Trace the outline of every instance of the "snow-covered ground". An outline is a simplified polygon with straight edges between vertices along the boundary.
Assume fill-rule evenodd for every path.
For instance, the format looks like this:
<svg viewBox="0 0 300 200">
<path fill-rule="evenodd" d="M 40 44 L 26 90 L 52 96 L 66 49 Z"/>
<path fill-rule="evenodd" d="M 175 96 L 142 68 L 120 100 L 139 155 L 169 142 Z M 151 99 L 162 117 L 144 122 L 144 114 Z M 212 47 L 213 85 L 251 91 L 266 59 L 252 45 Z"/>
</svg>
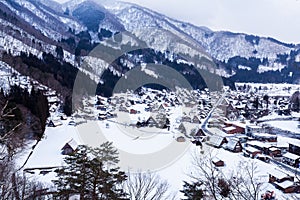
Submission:
<svg viewBox="0 0 300 200">
<path fill-rule="evenodd" d="M 183 198 L 182 193 L 178 192 L 182 189 L 183 181 L 192 181 L 190 176 L 196 172 L 193 163 L 195 156 L 201 158 L 205 154 L 210 154 L 217 157 L 225 162 L 225 166 L 219 169 L 227 176 L 230 176 L 233 170 L 238 171 L 240 163 L 244 163 L 255 162 L 258 170 L 256 174 L 258 181 L 262 183 L 261 189 L 263 194 L 266 190 L 274 191 L 278 200 L 295 199 L 300 199 L 300 195 L 290 194 L 285 194 L 278 190 L 272 185 L 268 183 L 268 176 L 271 171 L 279 168 L 279 166 L 271 163 L 266 163 L 259 160 L 245 157 L 240 153 L 233 153 L 222 149 L 217 149 L 204 144 L 203 149 L 197 146 L 193 145 L 187 137 L 185 142 L 177 142 L 176 139 L 180 136 L 185 136 L 178 129 L 181 117 L 186 114 L 190 115 L 194 108 L 188 108 L 183 105 L 179 105 L 167 107 L 165 113 L 170 120 L 170 130 L 151 127 L 136 128 L 136 126 L 129 126 L 139 121 L 144 121 L 154 114 L 144 110 L 148 105 L 139 103 L 130 106 L 126 106 L 128 110 L 133 109 L 139 111 L 135 114 L 130 114 L 126 112 L 116 111 L 117 109 L 112 109 L 107 102 L 104 105 L 112 112 L 116 113 L 117 117 L 102 121 L 98 120 L 85 120 L 78 118 L 73 119 L 78 123 L 76 127 L 68 125 L 70 118 L 64 121 L 62 125 L 54 128 L 47 126 L 44 138 L 39 142 L 24 168 L 57 167 L 64 164 L 61 152 L 62 147 L 73 138 L 78 144 L 85 144 L 96 147 L 106 141 L 111 141 L 118 150 L 120 161 L 119 165 L 122 170 L 134 172 L 139 170 L 146 171 L 156 171 L 162 178 L 167 180 L 171 186 L 171 191 L 177 193 L 176 199 Z M 286 120 L 285 121 L 277 120 L 280 116 L 276 114 L 271 114 L 265 120 L 269 120 L 263 123 L 299 134 L 298 121 Z M 51 184 L 51 180 L 55 179 L 55 174 L 51 168 L 49 174 L 43 175 L 40 174 L 40 170 L 31 170 L 36 174 L 29 175 L 39 180 Z M 292 141 L 298 142 L 298 140 L 282 136 L 278 136 L 277 146 L 288 146 L 288 143 Z M 86 107 L 85 110 L 92 110 L 91 115 L 95 117 L 100 112 L 96 107 Z M 199 127 L 200 124 L 185 123 L 186 128 L 188 133 L 193 128 Z M 123 99 L 134 99 L 140 101 L 137 96 L 125 94 Z M 18 160 L 21 167 L 28 153 Z M 90 100 L 85 106 L 95 103 L 94 100 Z M 280 169 L 293 176 L 294 174 L 289 172 L 285 169 Z M 152 92 L 150 94 L 151 99 L 155 96 Z M 298 114 L 292 113 L 294 117 Z"/>
<path fill-rule="evenodd" d="M 72 139 L 74 139 L 78 144 L 82 144 L 79 133 L 77 135 L 77 128 L 73 126 L 68 125 L 68 121 L 62 121 L 63 125 L 56 127 L 47 127 L 44 136 L 40 142 L 38 143 L 28 161 L 25 165 L 23 169 L 31 168 L 35 168 L 58 167 L 64 164 L 63 158 L 65 157 L 61 154 L 61 150 L 64 145 Z M 51 180 L 55 179 L 55 173 L 50 173 L 46 175 L 40 175 L 38 169 L 34 172 L 36 173 L 33 177 L 42 182 L 46 183 L 51 184 Z M 29 152 L 26 152 L 18 161 L 18 166 L 22 166 L 27 157 Z"/>
<path fill-rule="evenodd" d="M 252 91 L 259 93 L 263 93 L 262 94 L 266 93 L 270 96 L 275 96 L 290 97 L 295 91 L 299 91 L 300 87 L 300 85 L 294 84 L 290 84 L 284 83 L 280 84 L 266 83 L 235 83 L 235 86 L 244 87 L 242 86 L 247 85 L 251 87 Z M 261 88 L 261 90 L 255 91 L 254 90 L 255 87 L 257 89 Z M 250 89 L 249 93 L 251 91 Z"/>
<path fill-rule="evenodd" d="M 182 194 L 177 191 L 182 190 L 183 180 L 190 181 L 190 174 L 195 173 L 193 165 L 193 159 L 199 155 L 199 159 L 202 156 L 200 147 L 193 145 L 188 141 L 181 143 L 175 142 L 173 134 L 166 134 L 154 132 L 152 135 L 150 130 L 133 130 L 133 127 L 120 128 L 118 124 L 105 121 L 100 122 L 94 121 L 90 121 L 81 124 L 75 127 L 68 125 L 68 121 L 63 121 L 63 125 L 55 128 L 49 127 L 46 129 L 45 136 L 37 146 L 24 168 L 29 168 L 52 167 L 62 166 L 64 157 L 61 153 L 61 149 L 69 140 L 74 139 L 79 145 L 88 142 L 94 146 L 99 145 L 107 140 L 112 141 L 115 147 L 117 147 L 120 153 L 120 164 L 122 169 L 126 171 L 134 171 L 139 170 L 146 171 L 150 170 L 155 171 L 164 179 L 170 183 L 172 191 L 177 192 L 177 199 L 181 198 Z M 268 183 L 268 173 L 278 167 L 274 165 L 254 159 L 243 157 L 241 153 L 234 153 L 221 149 L 216 149 L 212 147 L 204 145 L 204 154 L 210 154 L 217 157 L 225 162 L 225 167 L 221 168 L 224 174 L 228 176 L 232 170 L 237 170 L 239 164 L 254 161 L 258 169 L 257 174 L 263 184 L 261 188 L 263 193 L 268 190 L 275 191 L 278 200 L 294 199 L 290 194 L 284 194 Z M 46 175 L 41 175 L 37 169 L 34 175 L 29 175 L 39 180 L 50 184 L 51 180 L 55 179 L 55 173 L 51 172 Z M 283 143 L 289 140 L 287 138 L 282 138 Z M 108 122 L 110 127 L 105 127 Z"/>
<path fill-rule="evenodd" d="M 292 132 L 296 134 L 300 134 L 300 128 L 298 127 L 299 123 L 299 121 L 293 120 L 277 120 L 273 121 L 265 122 L 265 124 L 267 124 L 271 126 L 279 129 L 288 131 Z"/>
</svg>

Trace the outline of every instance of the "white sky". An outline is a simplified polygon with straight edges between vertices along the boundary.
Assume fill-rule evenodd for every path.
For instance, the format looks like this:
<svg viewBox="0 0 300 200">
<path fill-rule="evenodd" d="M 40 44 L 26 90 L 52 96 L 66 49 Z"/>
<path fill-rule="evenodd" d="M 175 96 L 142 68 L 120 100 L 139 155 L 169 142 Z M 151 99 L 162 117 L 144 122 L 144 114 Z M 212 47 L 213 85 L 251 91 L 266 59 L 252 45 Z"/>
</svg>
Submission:
<svg viewBox="0 0 300 200">
<path fill-rule="evenodd" d="M 189 22 L 196 25 L 205 26 L 213 30 L 226 30 L 234 32 L 239 32 L 263 36 L 269 36 L 288 43 L 300 43 L 300 0 L 125 0 L 123 1 L 132 2 L 138 4 L 179 20 Z M 64 2 L 67 0 L 55 0 L 60 2 Z"/>
</svg>

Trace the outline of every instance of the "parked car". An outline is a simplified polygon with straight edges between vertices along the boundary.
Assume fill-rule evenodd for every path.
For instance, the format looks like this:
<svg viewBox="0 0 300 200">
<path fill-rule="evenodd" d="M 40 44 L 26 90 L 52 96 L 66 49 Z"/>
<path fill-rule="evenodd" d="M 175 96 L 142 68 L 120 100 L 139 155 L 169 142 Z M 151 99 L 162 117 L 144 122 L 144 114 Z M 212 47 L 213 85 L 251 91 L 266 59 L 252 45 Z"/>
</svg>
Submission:
<svg viewBox="0 0 300 200">
<path fill-rule="evenodd" d="M 250 154 L 245 151 L 243 151 L 243 156 L 246 157 L 250 157 Z"/>
<path fill-rule="evenodd" d="M 75 126 L 76 126 L 76 122 L 72 120 L 68 123 L 68 125 Z"/>
</svg>

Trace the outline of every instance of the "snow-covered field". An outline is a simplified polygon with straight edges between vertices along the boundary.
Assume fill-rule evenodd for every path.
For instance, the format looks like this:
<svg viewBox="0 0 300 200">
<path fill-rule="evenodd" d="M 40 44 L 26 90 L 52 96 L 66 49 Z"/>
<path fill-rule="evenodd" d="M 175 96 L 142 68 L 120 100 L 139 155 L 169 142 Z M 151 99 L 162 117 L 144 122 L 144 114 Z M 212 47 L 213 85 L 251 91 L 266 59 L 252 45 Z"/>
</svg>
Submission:
<svg viewBox="0 0 300 200">
<path fill-rule="evenodd" d="M 177 199 L 181 198 L 182 194 L 177 191 L 182 190 L 183 180 L 187 181 L 191 180 L 190 175 L 194 174 L 193 159 L 198 156 L 202 156 L 200 147 L 193 145 L 188 141 L 184 143 L 175 142 L 172 133 L 166 134 L 160 133 L 150 134 L 150 130 L 147 132 L 135 130 L 132 132 L 131 127 L 124 128 L 120 128 L 118 124 L 104 121 L 102 122 L 89 121 L 75 127 L 68 125 L 68 120 L 61 126 L 53 128 L 49 127 L 46 129 L 45 136 L 42 141 L 38 144 L 24 168 L 29 168 L 52 167 L 62 166 L 64 157 L 61 153 L 61 149 L 69 140 L 73 139 L 79 144 L 83 144 L 92 138 L 93 144 L 90 145 L 96 146 L 107 140 L 114 142 L 115 147 L 119 148 L 120 156 L 120 164 L 122 169 L 126 171 L 134 171 L 138 170 L 147 171 L 156 171 L 162 178 L 167 180 L 171 186 L 171 190 L 177 193 Z M 238 166 L 241 162 L 245 163 L 254 161 L 258 169 L 257 174 L 262 184 L 262 193 L 268 190 L 275 191 L 278 200 L 297 199 L 288 194 L 284 194 L 268 183 L 268 173 L 278 167 L 274 165 L 270 164 L 254 159 L 243 157 L 241 153 L 234 153 L 221 149 L 217 149 L 204 145 L 204 154 L 210 154 L 217 157 L 225 162 L 225 167 L 221 168 L 224 174 L 229 175 L 232 170 L 237 170 Z M 35 175 L 29 175 L 38 180 L 51 184 L 51 180 L 55 179 L 55 173 L 51 172 L 45 175 L 41 175 L 38 170 L 35 170 Z M 129 129 L 132 134 L 128 135 L 125 129 Z M 106 123 L 110 123 L 109 128 L 106 127 Z M 288 138 L 283 138 L 283 140 L 288 140 Z M 138 135 L 140 136 L 134 139 Z"/>
<path fill-rule="evenodd" d="M 298 127 L 299 123 L 299 121 L 293 120 L 275 120 L 273 121 L 265 122 L 265 124 L 267 124 L 271 126 L 279 129 L 288 131 L 292 132 L 296 134 L 300 134 L 300 128 Z"/>
</svg>

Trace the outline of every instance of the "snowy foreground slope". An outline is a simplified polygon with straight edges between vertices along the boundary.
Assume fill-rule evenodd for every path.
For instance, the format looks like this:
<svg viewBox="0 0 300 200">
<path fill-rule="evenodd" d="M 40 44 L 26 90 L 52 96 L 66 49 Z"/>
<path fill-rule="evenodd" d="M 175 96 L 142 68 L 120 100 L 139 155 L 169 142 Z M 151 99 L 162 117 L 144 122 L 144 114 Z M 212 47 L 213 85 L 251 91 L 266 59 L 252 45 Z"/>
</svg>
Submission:
<svg viewBox="0 0 300 200">
<path fill-rule="evenodd" d="M 148 156 L 149 151 L 158 150 L 165 147 L 169 143 L 174 141 L 172 134 L 157 134 L 149 140 L 140 141 L 138 140 L 133 140 L 131 136 L 126 135 L 118 128 L 116 124 L 110 123 L 110 127 L 108 130 L 105 126 L 106 122 L 98 122 L 88 121 L 87 124 L 82 124 L 77 127 L 71 126 L 66 123 L 59 127 L 53 128 L 47 128 L 46 130 L 44 139 L 38 144 L 24 168 L 32 168 L 55 167 L 63 165 L 63 155 L 61 155 L 61 149 L 65 143 L 72 139 L 76 140 L 78 144 L 82 144 L 82 135 L 77 133 L 82 129 L 91 131 L 93 126 L 99 126 L 101 130 L 104 130 L 108 140 L 114 142 L 121 150 L 125 148 L 127 152 L 131 151 Z M 183 180 L 192 180 L 189 176 L 196 173 L 192 163 L 195 156 L 202 157 L 200 147 L 191 144 L 186 146 L 186 149 L 179 154 L 174 160 L 163 166 L 159 169 L 155 169 L 160 176 L 169 182 L 173 191 L 177 193 L 178 200 L 183 195 L 177 191 L 182 190 Z M 227 165 L 221 170 L 229 176 L 232 170 L 238 170 L 238 165 L 242 162 L 253 162 L 252 158 L 246 158 L 240 154 L 234 154 L 223 149 L 216 149 L 205 145 L 204 148 L 204 154 L 210 154 L 223 160 Z M 276 193 L 278 200 L 292 199 L 290 195 L 283 193 L 270 184 L 266 183 L 268 180 L 268 173 L 278 167 L 268 164 L 258 160 L 254 160 L 258 168 L 257 176 L 260 177 L 262 183 L 264 183 L 262 187 L 263 191 L 270 190 Z M 51 184 L 51 180 L 55 179 L 55 173 L 51 172 L 45 175 L 41 175 L 39 170 L 32 170 L 36 175 L 28 175 L 40 181 Z M 128 158 L 124 153 L 120 153 L 121 164 L 121 168 L 126 171 L 131 170 L 135 168 L 135 160 L 127 160 Z M 139 169 L 143 171 L 152 170 L 150 161 L 145 161 L 145 163 L 139 163 Z M 95 146 L 107 141 L 104 139 L 97 138 L 94 143 Z M 168 155 L 161 154 L 157 159 L 168 159 Z M 91 132 L 85 132 L 85 135 L 92 134 Z M 121 147 L 124 143 L 127 147 Z M 84 128 L 86 125 L 89 129 Z"/>
</svg>

